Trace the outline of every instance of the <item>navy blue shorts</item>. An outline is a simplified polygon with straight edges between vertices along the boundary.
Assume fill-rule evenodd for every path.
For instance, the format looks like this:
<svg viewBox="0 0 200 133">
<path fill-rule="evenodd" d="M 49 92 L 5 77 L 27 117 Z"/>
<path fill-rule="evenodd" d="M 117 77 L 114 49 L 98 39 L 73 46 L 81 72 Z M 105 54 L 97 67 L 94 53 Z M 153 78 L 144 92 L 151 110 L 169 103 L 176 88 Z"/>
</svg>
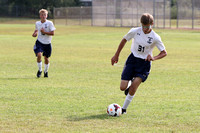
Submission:
<svg viewBox="0 0 200 133">
<path fill-rule="evenodd" d="M 123 71 L 121 76 L 121 80 L 131 80 L 135 77 L 139 77 L 142 78 L 142 82 L 143 82 L 147 79 L 150 72 L 151 64 L 151 62 L 147 61 L 146 61 L 143 59 L 135 57 L 132 53 L 131 53 L 127 59 L 126 63 L 125 63 Z"/>
<path fill-rule="evenodd" d="M 43 44 L 37 40 L 34 46 L 34 48 L 33 48 L 36 55 L 37 57 L 37 53 L 42 52 L 44 57 L 45 55 L 47 58 L 51 56 L 52 48 L 51 43 L 49 44 Z"/>
</svg>

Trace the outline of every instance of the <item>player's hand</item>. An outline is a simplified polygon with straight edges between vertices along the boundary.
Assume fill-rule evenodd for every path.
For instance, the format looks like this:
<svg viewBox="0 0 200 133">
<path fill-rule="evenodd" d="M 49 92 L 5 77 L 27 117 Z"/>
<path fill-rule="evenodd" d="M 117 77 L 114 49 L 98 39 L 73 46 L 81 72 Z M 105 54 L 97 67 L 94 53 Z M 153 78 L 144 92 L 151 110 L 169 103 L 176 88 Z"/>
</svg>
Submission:
<svg viewBox="0 0 200 133">
<path fill-rule="evenodd" d="M 150 55 L 148 55 L 146 59 L 144 60 L 146 61 L 150 61 L 148 62 L 153 61 L 154 61 L 154 58 Z"/>
<path fill-rule="evenodd" d="M 31 35 L 34 37 L 38 36 L 37 35 L 37 32 L 35 32 Z"/>
<path fill-rule="evenodd" d="M 111 64 L 113 65 L 118 62 L 118 58 L 115 54 L 111 59 Z"/>
</svg>

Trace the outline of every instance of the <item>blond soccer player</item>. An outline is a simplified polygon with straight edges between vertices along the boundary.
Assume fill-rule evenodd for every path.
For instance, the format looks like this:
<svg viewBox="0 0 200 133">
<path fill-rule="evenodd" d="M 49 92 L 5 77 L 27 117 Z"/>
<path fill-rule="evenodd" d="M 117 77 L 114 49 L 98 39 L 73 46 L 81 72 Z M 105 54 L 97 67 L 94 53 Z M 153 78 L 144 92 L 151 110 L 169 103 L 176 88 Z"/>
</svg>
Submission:
<svg viewBox="0 0 200 133">
<path fill-rule="evenodd" d="M 54 32 L 56 28 L 55 28 L 53 23 L 52 22 L 52 21 L 47 20 L 48 12 L 47 10 L 43 9 L 42 8 L 39 12 L 40 18 L 41 20 L 36 22 L 35 26 L 35 30 L 33 34 L 32 35 L 33 37 L 37 37 L 37 39 L 34 46 L 34 51 L 36 55 L 37 59 L 38 70 L 37 75 L 38 78 L 41 77 L 42 71 L 42 54 L 44 57 L 44 77 L 48 77 L 48 70 L 50 65 L 49 60 L 50 55 L 51 57 L 52 47 L 51 43 L 52 37 L 53 35 L 54 37 Z"/>
</svg>

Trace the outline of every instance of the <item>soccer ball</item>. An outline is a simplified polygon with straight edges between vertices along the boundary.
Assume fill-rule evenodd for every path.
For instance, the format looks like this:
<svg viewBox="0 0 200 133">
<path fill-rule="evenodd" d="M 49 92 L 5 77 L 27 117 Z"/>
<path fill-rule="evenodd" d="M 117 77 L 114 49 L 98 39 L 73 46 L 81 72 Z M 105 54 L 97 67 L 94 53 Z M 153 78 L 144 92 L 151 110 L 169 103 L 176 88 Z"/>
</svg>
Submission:
<svg viewBox="0 0 200 133">
<path fill-rule="evenodd" d="M 107 114 L 110 116 L 115 116 L 113 117 L 120 116 L 122 112 L 121 106 L 115 103 L 111 104 L 110 104 L 107 109 Z"/>
</svg>

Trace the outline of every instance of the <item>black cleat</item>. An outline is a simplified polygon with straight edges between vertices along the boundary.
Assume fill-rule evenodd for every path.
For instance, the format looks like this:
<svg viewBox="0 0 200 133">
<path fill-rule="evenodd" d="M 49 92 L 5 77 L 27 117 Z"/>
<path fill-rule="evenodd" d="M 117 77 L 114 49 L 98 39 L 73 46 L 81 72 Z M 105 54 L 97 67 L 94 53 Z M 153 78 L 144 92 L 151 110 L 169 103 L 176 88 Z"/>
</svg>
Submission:
<svg viewBox="0 0 200 133">
<path fill-rule="evenodd" d="M 41 76 L 42 71 L 39 71 L 38 69 L 37 76 L 39 79 Z"/>
<path fill-rule="evenodd" d="M 44 77 L 47 77 L 48 79 L 48 72 L 44 72 Z"/>
<path fill-rule="evenodd" d="M 122 107 L 122 114 L 126 114 L 126 109 L 123 109 Z"/>
<path fill-rule="evenodd" d="M 128 87 L 124 92 L 124 93 L 126 96 L 129 92 L 129 88 L 131 87 Z"/>
</svg>

